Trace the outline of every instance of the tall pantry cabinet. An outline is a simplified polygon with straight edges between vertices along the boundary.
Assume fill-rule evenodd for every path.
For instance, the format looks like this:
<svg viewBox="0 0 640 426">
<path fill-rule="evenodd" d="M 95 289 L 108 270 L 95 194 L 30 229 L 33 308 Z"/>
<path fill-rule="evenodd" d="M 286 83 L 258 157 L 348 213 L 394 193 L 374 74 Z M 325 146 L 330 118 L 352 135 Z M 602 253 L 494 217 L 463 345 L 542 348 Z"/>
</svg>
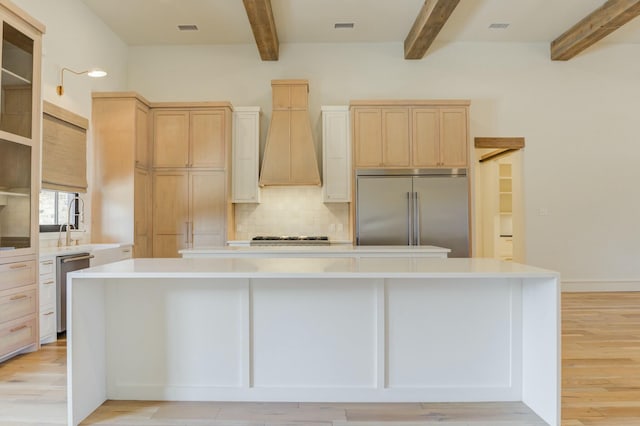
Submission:
<svg viewBox="0 0 640 426">
<path fill-rule="evenodd" d="M 163 103 L 154 105 L 153 113 L 154 154 L 153 161 L 153 257 L 179 257 L 180 249 L 224 245 L 233 228 L 233 213 L 230 194 L 231 127 L 232 113 L 231 104 L 224 102 L 193 103 Z"/>
<path fill-rule="evenodd" d="M 41 63 L 41 42 L 45 27 L 11 2 L 0 0 L 0 24 L 2 28 L 1 37 L 0 108 L 0 362 L 20 353 L 37 350 L 39 346 L 38 315 L 38 204 L 40 183 Z"/>
<path fill-rule="evenodd" d="M 94 93 L 92 114 L 95 150 L 95 188 L 93 204 L 93 232 L 97 239 L 107 242 L 134 242 L 134 257 L 178 257 L 181 249 L 193 247 L 224 245 L 229 231 L 233 229 L 233 218 L 229 187 L 231 130 L 231 104 L 223 102 L 181 103 L 151 103 L 136 93 Z"/>
<path fill-rule="evenodd" d="M 126 93 L 93 93 L 92 122 L 94 146 L 94 187 L 92 203 L 92 239 L 104 242 L 133 242 L 133 257 L 151 257 L 151 210 L 150 137 L 149 129 L 150 103 L 138 94 L 131 92 Z"/>
</svg>

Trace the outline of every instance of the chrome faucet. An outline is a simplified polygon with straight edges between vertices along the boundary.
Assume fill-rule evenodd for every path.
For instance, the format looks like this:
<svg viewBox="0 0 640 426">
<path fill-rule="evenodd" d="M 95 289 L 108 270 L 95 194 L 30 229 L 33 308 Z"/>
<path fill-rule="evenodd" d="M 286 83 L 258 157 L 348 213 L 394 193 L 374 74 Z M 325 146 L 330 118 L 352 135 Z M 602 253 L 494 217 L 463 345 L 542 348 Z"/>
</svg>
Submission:
<svg viewBox="0 0 640 426">
<path fill-rule="evenodd" d="M 83 223 L 84 219 L 84 203 L 82 199 L 78 196 L 74 196 L 68 203 L 68 218 L 66 226 L 66 233 L 65 246 L 71 246 L 71 229 L 75 226 L 71 223 L 72 221 L 72 217 L 78 217 Z M 80 203 L 81 209 L 78 213 L 71 214 L 73 205 L 76 200 Z M 58 244 L 59 248 L 62 245 L 61 238 L 62 229 L 65 224 L 61 224 L 59 233 Z M 76 208 L 78 204 L 76 201 Z"/>
</svg>

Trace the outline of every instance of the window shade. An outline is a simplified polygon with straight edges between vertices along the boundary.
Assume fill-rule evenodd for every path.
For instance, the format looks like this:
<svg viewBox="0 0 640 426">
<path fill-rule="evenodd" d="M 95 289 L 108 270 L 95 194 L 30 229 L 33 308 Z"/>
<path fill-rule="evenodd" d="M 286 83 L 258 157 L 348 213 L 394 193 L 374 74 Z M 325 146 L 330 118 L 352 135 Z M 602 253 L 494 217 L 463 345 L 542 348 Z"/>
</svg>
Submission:
<svg viewBox="0 0 640 426">
<path fill-rule="evenodd" d="M 47 102 L 43 102 L 43 140 L 42 163 L 42 188 L 70 192 L 87 192 L 86 163 L 86 132 L 88 125 L 88 120 Z"/>
</svg>

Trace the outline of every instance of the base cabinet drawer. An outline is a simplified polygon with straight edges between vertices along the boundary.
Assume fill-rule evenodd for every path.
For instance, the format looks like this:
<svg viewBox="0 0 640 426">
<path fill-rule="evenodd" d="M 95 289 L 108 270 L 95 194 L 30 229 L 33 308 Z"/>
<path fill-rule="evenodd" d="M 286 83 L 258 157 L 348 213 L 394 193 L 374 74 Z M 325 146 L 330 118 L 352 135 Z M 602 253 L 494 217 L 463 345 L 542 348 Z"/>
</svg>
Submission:
<svg viewBox="0 0 640 426">
<path fill-rule="evenodd" d="M 35 314 L 36 310 L 36 291 L 32 287 L 32 289 L 0 297 L 0 324 L 21 318 L 31 314 Z"/>
<path fill-rule="evenodd" d="M 23 262 L 18 262 L 0 265 L 0 291 L 35 283 L 36 274 L 35 261 L 21 261 Z"/>
<path fill-rule="evenodd" d="M 39 325 L 40 331 L 40 339 L 41 343 L 49 343 L 57 340 L 57 333 L 55 309 L 53 306 L 47 308 L 41 309 L 40 314 L 40 321 Z"/>
<path fill-rule="evenodd" d="M 40 260 L 39 273 L 40 275 L 53 274 L 55 273 L 55 260 L 53 259 L 43 259 L 45 260 Z"/>
<path fill-rule="evenodd" d="M 10 353 L 26 347 L 37 342 L 36 333 L 36 321 L 35 315 L 22 321 L 11 322 L 0 327 L 0 358 Z"/>
<path fill-rule="evenodd" d="M 48 305 L 55 305 L 56 301 L 56 286 L 55 277 L 52 275 L 45 276 L 40 276 L 40 286 L 39 284 L 40 291 L 39 295 L 40 295 L 39 305 L 42 307 Z"/>
</svg>

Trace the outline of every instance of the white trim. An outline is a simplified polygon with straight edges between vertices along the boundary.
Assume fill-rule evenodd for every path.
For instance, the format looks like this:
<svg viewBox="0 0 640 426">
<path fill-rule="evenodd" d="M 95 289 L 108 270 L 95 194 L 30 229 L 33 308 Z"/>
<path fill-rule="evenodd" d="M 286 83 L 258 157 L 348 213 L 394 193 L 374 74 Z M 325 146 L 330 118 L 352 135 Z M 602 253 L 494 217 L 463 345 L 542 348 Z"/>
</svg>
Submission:
<svg viewBox="0 0 640 426">
<path fill-rule="evenodd" d="M 566 280 L 562 280 L 561 285 L 561 292 L 631 292 L 640 291 L 640 280 Z"/>
</svg>

